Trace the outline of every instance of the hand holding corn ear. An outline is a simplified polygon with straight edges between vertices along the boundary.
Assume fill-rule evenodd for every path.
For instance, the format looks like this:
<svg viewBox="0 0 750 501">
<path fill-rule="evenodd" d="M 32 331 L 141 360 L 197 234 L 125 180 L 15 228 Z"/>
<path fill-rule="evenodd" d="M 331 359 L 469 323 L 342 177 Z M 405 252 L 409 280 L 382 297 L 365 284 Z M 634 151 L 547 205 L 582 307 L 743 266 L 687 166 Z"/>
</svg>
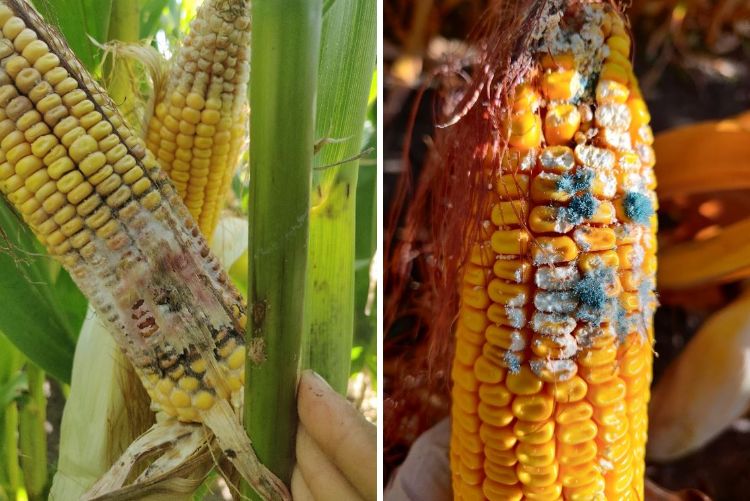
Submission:
<svg viewBox="0 0 750 501">
<path fill-rule="evenodd" d="M 259 462 L 239 421 L 239 404 L 244 376 L 246 305 L 217 262 L 177 192 L 142 141 L 124 121 L 112 101 L 76 59 L 61 39 L 24 0 L 1 0 L 0 13 L 0 190 L 53 256 L 63 264 L 99 314 L 132 364 L 152 399 L 153 407 L 166 416 L 131 446 L 109 473 L 88 493 L 88 498 L 101 496 L 121 488 L 135 463 L 144 455 L 169 444 L 168 452 L 151 463 L 136 480 L 136 484 L 159 478 L 214 443 L 261 496 L 267 499 L 289 499 L 286 487 Z M 202 40 L 203 29 L 196 29 L 185 45 L 197 50 L 187 54 L 185 68 L 196 72 L 182 77 L 171 97 L 170 123 L 165 116 L 161 132 L 171 131 L 179 148 L 163 147 L 198 171 L 217 166 L 238 150 L 226 113 L 243 107 L 247 79 L 249 4 L 246 0 L 207 0 L 200 12 L 210 20 L 193 27 L 222 30 Z M 200 183 L 186 189 L 193 202 L 200 199 Z M 214 196 L 216 186 L 203 184 L 203 199 Z M 208 61 L 206 55 L 224 55 L 222 62 Z M 216 217 L 213 211 L 203 219 L 210 224 Z M 181 93 L 185 107 L 174 105 Z M 226 173 L 222 172 L 220 185 L 224 185 Z"/>
</svg>

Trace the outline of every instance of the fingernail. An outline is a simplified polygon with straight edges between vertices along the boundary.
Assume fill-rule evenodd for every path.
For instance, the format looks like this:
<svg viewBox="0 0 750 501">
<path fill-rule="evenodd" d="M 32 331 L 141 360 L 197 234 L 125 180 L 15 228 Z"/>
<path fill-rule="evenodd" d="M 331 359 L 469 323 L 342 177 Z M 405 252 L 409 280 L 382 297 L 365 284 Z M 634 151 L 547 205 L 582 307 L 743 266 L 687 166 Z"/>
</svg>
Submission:
<svg viewBox="0 0 750 501">
<path fill-rule="evenodd" d="M 324 389 L 332 390 L 328 382 L 318 373 L 311 369 L 306 369 L 304 372 L 308 374 L 315 383 L 318 386 Z"/>
</svg>

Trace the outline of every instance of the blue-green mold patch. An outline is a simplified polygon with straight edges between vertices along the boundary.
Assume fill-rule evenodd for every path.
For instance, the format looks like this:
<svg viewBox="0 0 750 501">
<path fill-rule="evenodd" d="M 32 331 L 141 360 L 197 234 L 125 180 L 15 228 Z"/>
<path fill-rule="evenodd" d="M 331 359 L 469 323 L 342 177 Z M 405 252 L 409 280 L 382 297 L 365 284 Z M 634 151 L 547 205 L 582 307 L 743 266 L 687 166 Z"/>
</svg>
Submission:
<svg viewBox="0 0 750 501">
<path fill-rule="evenodd" d="M 571 194 L 583 191 L 586 191 L 590 189 L 594 175 L 594 172 L 590 169 L 578 169 L 574 174 L 566 173 L 561 175 L 557 183 L 557 189 Z"/>
<path fill-rule="evenodd" d="M 648 224 L 650 218 L 654 213 L 654 208 L 650 198 L 642 193 L 632 191 L 627 193 L 623 199 L 623 208 L 626 216 L 631 220 L 640 224 Z"/>
<path fill-rule="evenodd" d="M 593 217 L 599 205 L 599 201 L 589 192 L 582 193 L 584 194 L 574 196 L 570 201 L 567 207 L 561 207 L 558 213 L 558 217 L 562 222 L 577 225 Z"/>
</svg>

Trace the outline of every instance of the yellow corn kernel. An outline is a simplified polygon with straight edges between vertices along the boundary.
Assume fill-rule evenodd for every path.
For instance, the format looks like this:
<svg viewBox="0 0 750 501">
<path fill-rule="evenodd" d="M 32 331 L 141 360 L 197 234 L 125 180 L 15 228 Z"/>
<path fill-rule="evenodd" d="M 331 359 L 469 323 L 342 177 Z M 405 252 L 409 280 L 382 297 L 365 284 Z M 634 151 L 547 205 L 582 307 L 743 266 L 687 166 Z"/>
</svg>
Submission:
<svg viewBox="0 0 750 501">
<path fill-rule="evenodd" d="M 578 247 L 572 239 L 566 236 L 548 237 L 541 236 L 536 238 L 536 242 L 531 247 L 531 253 L 534 263 L 541 264 L 550 264 L 567 262 L 575 259 L 578 255 Z"/>
<path fill-rule="evenodd" d="M 509 391 L 517 395 L 531 395 L 541 391 L 543 384 L 533 373 L 528 367 L 524 366 L 517 373 L 509 373 L 506 378 L 506 385 Z"/>
<path fill-rule="evenodd" d="M 453 381 L 458 385 L 468 391 L 477 391 L 478 383 L 474 373 L 473 367 L 466 366 L 460 363 L 454 363 L 451 374 Z"/>
<path fill-rule="evenodd" d="M 573 54 L 570 52 L 562 52 L 564 53 L 556 54 L 546 53 L 541 56 L 541 64 L 544 69 L 557 69 L 572 70 L 575 66 L 575 60 Z"/>
<path fill-rule="evenodd" d="M 554 408 L 554 400 L 549 396 L 543 393 L 532 395 L 520 395 L 515 398 L 512 405 L 513 414 L 519 419 L 527 421 L 546 421 L 552 415 Z"/>
<path fill-rule="evenodd" d="M 616 35 L 609 38 L 606 43 L 610 50 L 619 53 L 626 58 L 629 57 L 630 49 L 630 41 L 629 37 L 625 36 Z"/>
<path fill-rule="evenodd" d="M 539 444 L 548 443 L 555 435 L 555 424 L 554 420 L 549 420 L 545 422 L 535 422 L 517 421 L 513 427 L 513 431 L 518 439 L 520 443 Z"/>
<path fill-rule="evenodd" d="M 508 425 L 514 420 L 514 415 L 508 407 L 495 407 L 490 405 L 485 402 L 480 402 L 477 407 L 476 411 L 482 421 L 483 422 L 496 427 L 503 427 Z"/>
<path fill-rule="evenodd" d="M 523 491 L 519 488 L 513 485 L 507 485 L 494 481 L 490 477 L 484 480 L 482 487 L 482 492 L 484 496 L 489 499 L 500 499 L 510 501 L 520 501 L 523 497 Z"/>
<path fill-rule="evenodd" d="M 560 175 L 545 172 L 533 178 L 531 185 L 530 192 L 532 201 L 539 203 L 556 202 L 568 202 L 572 197 L 571 193 L 560 189 Z"/>
<path fill-rule="evenodd" d="M 626 69 L 622 66 L 613 62 L 608 62 L 603 65 L 600 77 L 601 81 L 613 81 L 622 84 L 627 84 L 629 81 L 629 75 Z"/>
<path fill-rule="evenodd" d="M 517 259 L 510 259 L 508 260 L 499 260 L 494 263 L 493 268 L 493 273 L 499 278 L 516 282 L 517 283 L 525 283 L 531 281 L 531 266 L 528 261 Z"/>
<path fill-rule="evenodd" d="M 598 430 L 596 425 L 592 420 L 588 419 L 564 425 L 560 425 L 560 429 L 556 435 L 559 441 L 565 444 L 572 445 L 576 445 L 595 438 Z"/>
<path fill-rule="evenodd" d="M 513 99 L 513 110 L 517 112 L 533 110 L 540 104 L 540 97 L 534 86 L 523 84 L 516 87 Z"/>
<path fill-rule="evenodd" d="M 536 233 L 548 233 L 557 231 L 561 224 L 559 221 L 557 208 L 548 206 L 536 206 L 531 211 L 529 215 L 529 228 Z"/>
<path fill-rule="evenodd" d="M 540 145 L 542 137 L 542 127 L 541 118 L 535 113 L 526 112 L 515 115 L 511 120 L 509 144 L 513 147 L 525 150 L 538 147 Z"/>
<path fill-rule="evenodd" d="M 554 101 L 566 101 L 571 99 L 577 95 L 581 87 L 580 76 L 575 69 L 547 73 L 543 75 L 541 83 L 542 92 L 547 99 Z"/>
<path fill-rule="evenodd" d="M 499 195 L 501 200 L 515 200 L 526 196 L 529 190 L 529 176 L 525 174 L 504 174 L 497 177 L 496 190 Z"/>
<path fill-rule="evenodd" d="M 497 203 L 492 207 L 491 216 L 492 223 L 499 227 L 516 225 L 526 220 L 528 212 L 528 204 L 524 201 L 517 200 L 513 201 L 505 201 Z"/>
<path fill-rule="evenodd" d="M 456 344 L 455 353 L 455 359 L 465 365 L 470 366 L 474 366 L 475 375 L 478 370 L 475 364 L 482 351 L 480 345 L 467 342 L 460 338 Z"/>
<path fill-rule="evenodd" d="M 478 356 L 473 363 L 476 380 L 482 383 L 499 383 L 503 378 L 505 374 L 505 370 L 494 363 L 484 356 Z M 477 354 L 480 352 L 477 348 Z"/>
<path fill-rule="evenodd" d="M 552 145 L 564 145 L 573 139 L 573 137 L 580 127 L 581 117 L 577 107 L 571 104 L 562 104 L 550 107 L 545 118 L 544 130 L 544 134 L 547 144 Z"/>
<path fill-rule="evenodd" d="M 485 336 L 487 343 L 501 348 L 505 350 L 509 350 L 518 351 L 527 345 L 530 334 L 525 330 L 519 330 L 500 325 L 490 325 L 485 332 Z"/>
<path fill-rule="evenodd" d="M 489 284 L 487 288 L 487 293 L 490 299 L 494 302 L 516 307 L 524 305 L 529 301 L 530 288 L 527 285 L 511 283 L 498 279 L 493 279 Z"/>
<path fill-rule="evenodd" d="M 468 264 L 464 269 L 462 278 L 464 283 L 478 286 L 482 286 L 486 285 L 488 272 L 484 267 L 477 266 L 472 264 Z"/>
<path fill-rule="evenodd" d="M 529 235 L 524 229 L 514 229 L 512 230 L 499 230 L 494 232 L 491 238 L 492 249 L 498 254 L 515 255 L 522 255 L 526 253 L 529 241 Z"/>
<path fill-rule="evenodd" d="M 505 407 L 510 403 L 513 396 L 504 384 L 497 383 L 495 384 L 488 384 L 484 383 L 479 386 L 479 397 L 482 401 L 487 403 L 496 407 Z"/>
<path fill-rule="evenodd" d="M 516 473 L 519 481 L 525 485 L 532 485 L 538 487 L 545 487 L 553 484 L 557 479 L 559 471 L 559 467 L 556 462 L 544 467 L 537 467 L 527 466 L 520 462 L 516 467 Z"/>
<path fill-rule="evenodd" d="M 489 297 L 485 288 L 481 286 L 473 286 L 469 285 L 464 287 L 462 293 L 462 300 L 464 304 L 481 310 L 486 309 L 490 302 Z"/>
</svg>

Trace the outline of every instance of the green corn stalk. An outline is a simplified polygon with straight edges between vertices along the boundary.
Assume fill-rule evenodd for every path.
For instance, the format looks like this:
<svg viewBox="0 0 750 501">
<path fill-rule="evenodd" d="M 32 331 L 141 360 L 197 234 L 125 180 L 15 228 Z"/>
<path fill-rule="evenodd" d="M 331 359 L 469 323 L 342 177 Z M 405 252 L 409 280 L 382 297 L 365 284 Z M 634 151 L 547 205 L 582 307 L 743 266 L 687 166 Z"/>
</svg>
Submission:
<svg viewBox="0 0 750 501">
<path fill-rule="evenodd" d="M 248 284 L 248 355 L 246 365 L 245 406 L 245 425 L 260 460 L 285 482 L 289 484 L 294 463 L 294 440 L 297 425 L 296 404 L 296 389 L 300 359 L 307 252 L 311 173 L 313 157 L 315 104 L 322 7 L 321 0 L 258 0 L 252 3 L 253 30 L 251 42 L 252 68 L 250 84 L 250 132 L 252 139 L 250 147 L 249 275 Z M 256 495 L 245 486 L 243 491 L 252 497 Z"/>
<path fill-rule="evenodd" d="M 44 393 L 45 372 L 30 362 L 25 365 L 25 371 L 28 378 L 28 397 L 24 402 L 19 411 L 19 442 L 21 462 L 27 493 L 30 500 L 41 500 L 48 481 L 47 458 L 47 436 L 45 428 L 47 399 Z"/>
</svg>

